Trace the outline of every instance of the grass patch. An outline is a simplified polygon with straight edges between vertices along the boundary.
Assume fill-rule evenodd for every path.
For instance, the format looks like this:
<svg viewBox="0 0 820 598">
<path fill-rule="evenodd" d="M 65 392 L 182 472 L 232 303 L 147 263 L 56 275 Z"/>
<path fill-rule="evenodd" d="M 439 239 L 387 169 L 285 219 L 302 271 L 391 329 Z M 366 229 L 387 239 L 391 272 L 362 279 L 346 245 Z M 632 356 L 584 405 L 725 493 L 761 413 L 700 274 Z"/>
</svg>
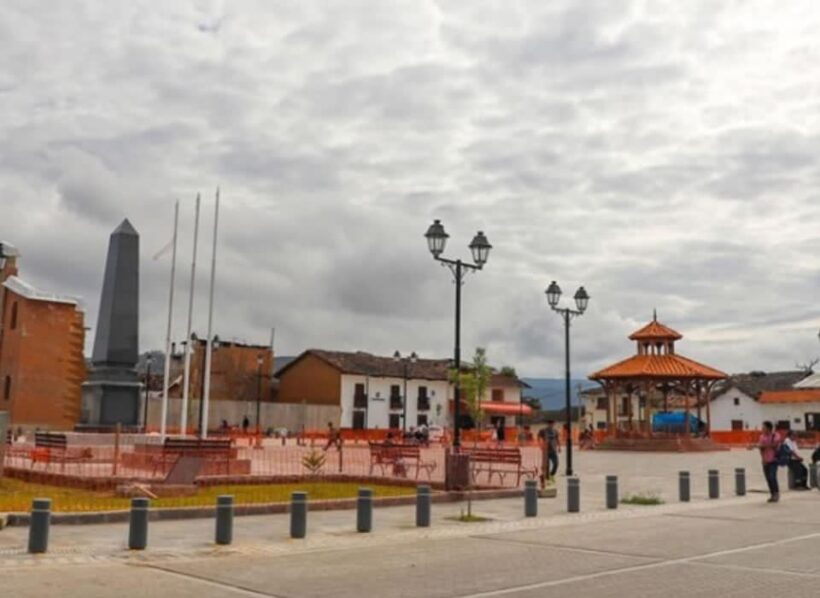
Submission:
<svg viewBox="0 0 820 598">
<path fill-rule="evenodd" d="M 623 504 L 646 506 L 665 504 L 664 503 L 663 499 L 658 495 L 654 493 L 639 493 L 625 496 L 620 502 Z"/>
<path fill-rule="evenodd" d="M 447 517 L 446 519 L 448 520 L 467 523 L 482 522 L 491 521 L 492 519 L 487 517 L 471 514 L 462 513 L 461 515 L 457 516 Z"/>
<path fill-rule="evenodd" d="M 229 494 L 234 496 L 236 504 L 251 504 L 289 501 L 292 491 L 306 491 L 310 500 L 355 498 L 361 483 L 338 483 L 306 482 L 289 484 L 208 486 L 201 488 L 196 495 L 184 497 L 164 497 L 151 501 L 151 506 L 165 508 L 173 507 L 214 506 L 218 495 Z M 51 498 L 53 512 L 82 512 L 120 510 L 130 508 L 130 499 L 117 497 L 113 493 L 35 484 L 2 477 L 0 481 L 0 512 L 25 512 L 31 509 L 32 498 Z M 369 485 L 377 497 L 403 496 L 415 494 L 415 487 L 380 485 Z"/>
</svg>

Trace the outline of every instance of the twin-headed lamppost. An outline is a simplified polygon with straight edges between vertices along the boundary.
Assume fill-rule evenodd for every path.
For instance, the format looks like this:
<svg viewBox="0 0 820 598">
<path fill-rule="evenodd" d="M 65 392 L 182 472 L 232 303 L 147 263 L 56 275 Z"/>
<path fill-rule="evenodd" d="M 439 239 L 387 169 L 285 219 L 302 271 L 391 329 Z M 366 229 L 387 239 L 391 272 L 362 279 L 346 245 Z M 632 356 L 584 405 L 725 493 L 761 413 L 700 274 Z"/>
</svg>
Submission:
<svg viewBox="0 0 820 598">
<path fill-rule="evenodd" d="M 395 362 L 403 362 L 403 394 L 402 407 L 403 411 L 402 418 L 402 424 L 403 438 L 407 431 L 407 393 L 408 371 L 409 365 L 417 363 L 417 355 L 414 351 L 406 358 L 402 358 L 400 353 L 397 349 L 393 356 Z"/>
<path fill-rule="evenodd" d="M 570 345 L 569 338 L 570 320 L 583 314 L 587 308 L 589 300 L 589 296 L 583 286 L 579 287 L 574 296 L 577 309 L 557 307 L 562 291 L 556 282 L 552 281 L 546 291 L 546 295 L 550 308 L 563 317 L 565 329 L 566 390 L 565 397 L 566 419 L 566 476 L 573 476 L 572 461 L 572 427 L 570 377 Z"/>
<path fill-rule="evenodd" d="M 459 376 L 460 372 L 460 327 L 461 305 L 461 288 L 465 274 L 470 271 L 476 271 L 481 270 L 487 261 L 491 246 L 483 232 L 479 231 L 469 245 L 474 263 L 464 262 L 460 259 L 454 260 L 441 257 L 449 236 L 439 220 L 435 220 L 433 224 L 429 227 L 425 235 L 428 243 L 428 247 L 434 259 L 448 266 L 453 274 L 456 289 L 455 300 L 455 332 L 454 365 L 456 375 L 454 389 L 454 423 L 453 446 L 457 448 L 460 444 L 461 413 Z"/>
</svg>

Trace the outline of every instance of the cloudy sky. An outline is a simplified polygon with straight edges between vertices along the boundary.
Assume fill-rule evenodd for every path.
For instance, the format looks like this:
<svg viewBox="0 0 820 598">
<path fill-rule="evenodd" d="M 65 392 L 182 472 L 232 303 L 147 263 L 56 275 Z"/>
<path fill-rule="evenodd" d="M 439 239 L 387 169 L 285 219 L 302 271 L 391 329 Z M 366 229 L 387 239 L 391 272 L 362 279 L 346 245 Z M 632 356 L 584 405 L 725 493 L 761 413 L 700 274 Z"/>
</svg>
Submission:
<svg viewBox="0 0 820 598">
<path fill-rule="evenodd" d="M 553 278 L 563 286 L 566 300 L 583 283 L 592 297 L 588 313 L 573 324 L 574 371 L 580 376 L 634 352 L 625 337 L 658 310 L 659 318 L 684 334 L 680 352 L 728 371 L 787 368 L 820 354 L 820 238 L 820 7 L 815 1 L 733 1 L 370 1 L 34 2 L 4 0 L 0 15 L 0 237 L 23 253 L 21 276 L 44 290 L 83 297 L 89 326 L 94 327 L 109 232 L 127 215 L 141 234 L 141 349 L 163 347 L 170 259 L 150 259 L 171 238 L 174 200 L 182 205 L 175 338 L 183 338 L 196 192 L 204 196 L 194 328 L 205 331 L 214 188 L 222 186 L 215 328 L 221 337 L 266 343 L 274 326 L 278 354 L 293 354 L 310 347 L 448 356 L 453 343 L 453 285 L 448 271 L 432 262 L 422 235 L 433 218 L 441 218 L 451 236 L 446 255 L 468 257 L 467 243 L 482 228 L 494 246 L 488 266 L 464 285 L 463 353 L 485 345 L 492 363 L 514 365 L 522 375 L 560 376 L 564 365 L 561 320 L 549 311 L 542 291 Z"/>
</svg>

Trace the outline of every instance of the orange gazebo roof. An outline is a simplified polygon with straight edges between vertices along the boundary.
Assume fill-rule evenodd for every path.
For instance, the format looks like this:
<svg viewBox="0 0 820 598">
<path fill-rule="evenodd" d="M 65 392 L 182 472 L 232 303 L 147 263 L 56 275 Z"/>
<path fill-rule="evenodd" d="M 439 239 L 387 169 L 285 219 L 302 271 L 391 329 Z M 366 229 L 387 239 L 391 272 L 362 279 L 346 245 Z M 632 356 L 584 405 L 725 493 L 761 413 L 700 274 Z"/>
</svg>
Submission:
<svg viewBox="0 0 820 598">
<path fill-rule="evenodd" d="M 653 319 L 651 322 L 633 333 L 628 338 L 631 340 L 678 340 L 682 338 L 681 334 L 674 330 L 657 321 L 657 319 Z"/>
<path fill-rule="evenodd" d="M 724 372 L 699 363 L 683 356 L 676 354 L 653 355 L 637 355 L 630 357 L 590 375 L 589 379 L 596 380 L 610 378 L 692 378 L 718 380 L 728 377 Z"/>
</svg>

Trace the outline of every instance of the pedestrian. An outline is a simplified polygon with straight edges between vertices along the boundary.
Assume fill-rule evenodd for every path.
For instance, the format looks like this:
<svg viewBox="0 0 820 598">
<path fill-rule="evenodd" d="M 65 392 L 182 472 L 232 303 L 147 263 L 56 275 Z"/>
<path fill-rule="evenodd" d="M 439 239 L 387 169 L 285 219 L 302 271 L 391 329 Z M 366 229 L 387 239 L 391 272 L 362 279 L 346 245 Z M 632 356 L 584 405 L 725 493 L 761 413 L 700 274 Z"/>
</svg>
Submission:
<svg viewBox="0 0 820 598">
<path fill-rule="evenodd" d="M 546 480 L 554 478 L 559 466 L 558 454 L 560 451 L 560 447 L 558 439 L 558 433 L 555 428 L 555 420 L 548 420 L 546 428 L 542 429 L 537 435 L 542 442 L 542 468 L 541 485 L 544 487 Z"/>
<path fill-rule="evenodd" d="M 247 434 L 250 423 L 249 419 L 246 414 L 242 421 L 242 426 L 243 434 Z"/>
<path fill-rule="evenodd" d="M 500 419 L 497 423 L 496 432 L 496 439 L 499 445 L 503 445 L 506 439 L 506 432 L 504 426 L 504 420 Z"/>
<path fill-rule="evenodd" d="M 341 435 L 339 430 L 335 428 L 332 422 L 328 422 L 327 426 L 328 428 L 328 439 L 326 444 L 323 450 L 326 451 L 334 444 L 340 451 L 342 442 Z"/>
<path fill-rule="evenodd" d="M 772 503 L 778 502 L 780 496 L 777 475 L 778 467 L 777 454 L 781 441 L 780 437 L 775 431 L 771 421 L 763 421 L 763 431 L 759 439 L 758 447 L 760 451 L 764 474 L 770 493 L 770 497 L 767 502 Z"/>
<path fill-rule="evenodd" d="M 794 431 L 789 430 L 783 443 L 788 450 L 788 461 L 787 465 L 792 472 L 794 480 L 795 489 L 800 490 L 809 490 L 808 481 L 808 469 L 803 463 L 804 459 L 799 453 Z"/>
</svg>

